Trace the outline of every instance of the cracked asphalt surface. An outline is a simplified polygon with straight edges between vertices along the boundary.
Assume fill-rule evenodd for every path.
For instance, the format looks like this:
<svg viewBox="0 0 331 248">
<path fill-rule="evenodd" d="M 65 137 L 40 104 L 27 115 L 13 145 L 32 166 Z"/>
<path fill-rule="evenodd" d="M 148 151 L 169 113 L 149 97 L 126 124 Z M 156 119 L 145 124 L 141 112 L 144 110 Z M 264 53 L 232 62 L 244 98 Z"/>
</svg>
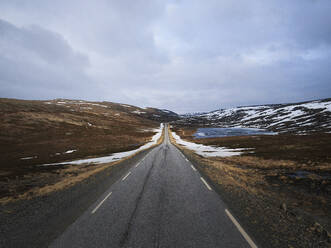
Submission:
<svg viewBox="0 0 331 248">
<path fill-rule="evenodd" d="M 169 142 L 168 132 L 165 132 L 164 142 L 150 151 L 145 157 L 129 169 L 128 173 L 111 185 L 108 190 L 59 236 L 51 243 L 50 247 L 251 247 L 225 212 L 226 207 L 218 194 L 208 187 L 208 183 L 203 182 L 200 175 L 184 157 L 180 151 Z"/>
</svg>

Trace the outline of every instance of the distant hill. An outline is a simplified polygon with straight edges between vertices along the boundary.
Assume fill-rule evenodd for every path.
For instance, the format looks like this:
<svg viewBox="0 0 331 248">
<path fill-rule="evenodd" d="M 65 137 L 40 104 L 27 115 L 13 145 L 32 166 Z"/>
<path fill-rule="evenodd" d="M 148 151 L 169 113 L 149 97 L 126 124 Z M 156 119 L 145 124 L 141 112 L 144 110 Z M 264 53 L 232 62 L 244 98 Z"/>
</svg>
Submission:
<svg viewBox="0 0 331 248">
<path fill-rule="evenodd" d="M 141 108 L 131 105 L 108 102 L 97 102 L 77 100 L 59 99 L 43 101 L 10 99 L 1 98 L 0 103 L 0 151 L 0 170 L 5 167 L 11 170 L 25 170 L 31 165 L 58 162 L 71 159 L 84 158 L 91 156 L 101 156 L 123 151 L 135 149 L 148 142 L 155 131 L 154 129 L 160 126 L 160 122 L 167 122 L 176 120 L 180 117 L 173 112 L 154 108 Z M 70 154 L 66 151 L 75 151 Z"/>
<path fill-rule="evenodd" d="M 319 132 L 331 132 L 331 98 L 305 102 L 284 104 L 259 105 L 255 106 L 244 106 L 226 109 L 222 109 L 200 114 L 191 114 L 182 115 L 180 119 L 173 123 L 180 125 L 208 126 L 227 127 L 240 127 L 263 128 L 271 131 L 296 133 Z"/>
<path fill-rule="evenodd" d="M 60 99 L 49 100 L 41 101 L 33 100 L 35 101 L 24 100 L 10 99 L 0 98 L 0 112 L 30 111 L 29 110 L 36 112 L 40 111 L 63 112 L 67 112 L 74 114 L 78 112 L 83 113 L 102 113 L 107 116 L 121 120 L 121 114 L 127 117 L 137 118 L 141 118 L 151 120 L 158 122 L 166 122 L 178 119 L 180 117 L 175 113 L 166 109 L 148 108 L 140 108 L 136 106 L 125 104 L 110 102 L 98 102 L 78 100 Z"/>
</svg>

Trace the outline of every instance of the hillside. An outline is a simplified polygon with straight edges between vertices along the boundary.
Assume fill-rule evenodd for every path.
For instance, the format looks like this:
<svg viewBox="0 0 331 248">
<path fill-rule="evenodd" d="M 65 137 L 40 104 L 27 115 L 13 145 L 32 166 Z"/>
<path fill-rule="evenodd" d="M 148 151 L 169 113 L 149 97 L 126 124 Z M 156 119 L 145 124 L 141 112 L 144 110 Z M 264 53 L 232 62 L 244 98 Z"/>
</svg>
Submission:
<svg viewBox="0 0 331 248">
<path fill-rule="evenodd" d="M 266 240 L 265 247 L 330 247 L 331 235 L 330 215 L 331 203 L 330 195 L 331 191 L 331 99 L 298 103 L 254 106 L 245 106 L 208 112 L 183 115 L 181 119 L 172 123 L 173 136 L 177 146 L 202 174 L 206 175 L 209 180 L 215 187 L 228 205 L 236 214 L 242 223 L 263 234 L 261 238 Z M 263 135 L 259 134 L 249 135 L 220 136 L 204 135 L 215 127 L 237 127 L 260 128 L 279 133 L 275 135 Z M 268 214 L 261 215 L 264 211 Z"/>
<path fill-rule="evenodd" d="M 10 167 L 21 164 L 33 164 L 53 162 L 79 157 L 107 154 L 114 152 L 129 150 L 143 144 L 153 133 L 152 129 L 159 126 L 159 123 L 176 119 L 177 115 L 171 111 L 148 108 L 144 109 L 130 105 L 107 102 L 94 102 L 58 99 L 49 101 L 32 101 L 8 99 L 0 99 L 0 127 L 2 131 L 0 135 L 1 158 L 0 163 L 6 164 Z M 64 153 L 69 150 L 75 150 L 75 152 L 69 153 Z"/>
<path fill-rule="evenodd" d="M 170 111 L 153 108 L 144 109 L 130 105 L 107 102 L 94 102 L 75 100 L 58 99 L 47 101 L 33 101 L 9 99 L 0 99 L 0 198 L 25 192 L 30 188 L 39 187 L 56 181 L 69 175 L 79 174 L 88 168 L 62 166 L 44 167 L 40 165 L 95 157 L 106 156 L 114 153 L 137 149 L 151 139 L 161 122 L 169 121 L 178 118 L 176 114 Z"/>
<path fill-rule="evenodd" d="M 331 132 L 331 98 L 328 99 L 298 103 L 284 104 L 263 105 L 255 106 L 245 106 L 226 109 L 222 109 L 206 113 L 182 115 L 181 119 L 175 122 L 175 124 L 183 125 L 206 126 L 233 127 L 244 127 L 261 128 L 282 133 L 284 132 L 295 133 L 320 132 Z"/>
</svg>

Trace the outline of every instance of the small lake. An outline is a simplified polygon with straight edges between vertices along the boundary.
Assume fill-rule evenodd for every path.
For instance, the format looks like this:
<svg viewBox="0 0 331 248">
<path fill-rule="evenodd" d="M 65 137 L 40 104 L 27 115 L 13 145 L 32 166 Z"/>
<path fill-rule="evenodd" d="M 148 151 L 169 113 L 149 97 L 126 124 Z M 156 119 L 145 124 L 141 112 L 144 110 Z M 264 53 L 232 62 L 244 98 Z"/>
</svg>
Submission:
<svg viewBox="0 0 331 248">
<path fill-rule="evenodd" d="M 266 130 L 253 128 L 198 128 L 198 129 L 194 135 L 195 138 L 212 138 L 219 137 L 236 136 L 240 136 L 259 135 L 273 135 L 278 133 L 271 132 Z"/>
</svg>

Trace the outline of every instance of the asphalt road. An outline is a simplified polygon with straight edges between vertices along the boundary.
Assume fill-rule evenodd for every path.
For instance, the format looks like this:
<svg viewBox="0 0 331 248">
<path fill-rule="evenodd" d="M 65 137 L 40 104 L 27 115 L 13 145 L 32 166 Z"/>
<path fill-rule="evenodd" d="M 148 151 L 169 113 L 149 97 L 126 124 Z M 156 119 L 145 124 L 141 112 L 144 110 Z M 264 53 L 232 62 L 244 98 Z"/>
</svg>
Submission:
<svg viewBox="0 0 331 248">
<path fill-rule="evenodd" d="M 53 242 L 49 247 L 182 247 L 256 247 L 253 242 L 226 208 L 220 197 L 207 183 L 178 149 L 169 142 L 168 133 L 166 132 L 164 142 L 150 151 L 145 157 L 134 166 L 121 178 L 115 183 L 86 211 L 57 238 Z"/>
</svg>

